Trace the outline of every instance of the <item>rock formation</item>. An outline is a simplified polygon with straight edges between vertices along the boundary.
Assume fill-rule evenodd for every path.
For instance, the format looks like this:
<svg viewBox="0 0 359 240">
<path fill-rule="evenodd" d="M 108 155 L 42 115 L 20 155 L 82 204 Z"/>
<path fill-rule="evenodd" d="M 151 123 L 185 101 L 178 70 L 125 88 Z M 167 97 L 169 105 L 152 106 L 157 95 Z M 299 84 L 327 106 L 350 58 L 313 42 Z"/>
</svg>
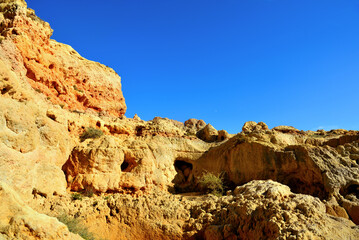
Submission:
<svg viewBox="0 0 359 240">
<path fill-rule="evenodd" d="M 226 196 L 218 197 L 212 195 L 198 196 L 189 196 L 171 195 L 155 188 L 152 193 L 133 197 L 121 194 L 114 194 L 103 197 L 93 197 L 80 200 L 72 201 L 68 198 L 55 196 L 48 199 L 41 197 L 36 198 L 38 210 L 50 215 L 55 215 L 66 210 L 69 215 L 77 216 L 89 225 L 92 230 L 107 239 L 212 239 L 306 239 L 357 239 L 359 235 L 359 227 L 346 218 L 326 214 L 326 206 L 320 199 L 307 195 L 291 193 L 289 187 L 273 181 L 267 181 L 252 181 L 242 186 L 237 187 Z"/>
<path fill-rule="evenodd" d="M 82 239 L 81 237 L 68 231 L 67 227 L 56 219 L 43 214 L 39 214 L 28 206 L 21 200 L 16 192 L 7 185 L 1 182 L 0 183 L 0 239 L 51 239 L 55 240 L 60 239 L 68 240 L 73 239 Z"/>
<path fill-rule="evenodd" d="M 51 39 L 52 31 L 48 23 L 44 22 L 36 16 L 33 10 L 27 9 L 24 1 L 16 0 L 11 1 L 2 1 L 0 6 L 2 14 L 0 18 L 1 24 L 0 30 L 2 38 L 1 51 L 9 58 L 15 61 L 11 64 L 16 66 L 22 68 L 15 72 L 22 77 L 25 77 L 29 84 L 37 91 L 43 94 L 54 104 L 58 104 L 69 110 L 93 110 L 99 112 L 104 112 L 116 116 L 121 116 L 126 112 L 126 107 L 121 88 L 121 79 L 113 70 L 99 63 L 89 61 L 80 56 L 74 49 L 67 45 L 59 43 Z"/>
<path fill-rule="evenodd" d="M 252 180 L 271 179 L 287 185 L 293 192 L 313 195 L 325 199 L 333 197 L 346 208 L 354 222 L 358 223 L 356 210 L 349 211 L 358 207 L 357 190 L 359 175 L 359 166 L 356 156 L 358 150 L 359 132 L 355 131 L 339 132 L 335 131 L 322 133 L 318 132 L 301 132 L 292 127 L 278 127 L 268 130 L 250 127 L 254 131 L 249 131 L 247 122 L 243 128 L 247 133 L 241 133 L 222 144 L 209 150 L 193 163 L 193 176 L 200 176 L 205 170 L 218 174 L 225 173 L 226 179 L 234 185 L 241 185 Z"/>
<path fill-rule="evenodd" d="M 279 126 L 270 130 L 265 123 L 246 122 L 241 133 L 232 135 L 223 130 L 217 130 L 202 120 L 190 119 L 183 123 L 165 118 L 157 117 L 150 121 L 143 121 L 136 115 L 132 119 L 124 117 L 126 106 L 121 89 L 121 79 L 113 70 L 101 64 L 84 59 L 70 47 L 50 39 L 52 32 L 49 24 L 39 19 L 23 0 L 0 0 L 0 239 L 82 239 L 79 235 L 71 233 L 64 225 L 54 218 L 64 214 L 71 218 L 79 220 L 100 238 L 113 239 L 334 239 L 358 239 L 359 205 L 359 132 L 343 130 L 305 132 L 286 126 Z M 198 180 L 207 171 L 224 178 L 228 192 L 226 196 L 205 195 L 201 193 L 187 193 L 198 190 Z"/>
</svg>

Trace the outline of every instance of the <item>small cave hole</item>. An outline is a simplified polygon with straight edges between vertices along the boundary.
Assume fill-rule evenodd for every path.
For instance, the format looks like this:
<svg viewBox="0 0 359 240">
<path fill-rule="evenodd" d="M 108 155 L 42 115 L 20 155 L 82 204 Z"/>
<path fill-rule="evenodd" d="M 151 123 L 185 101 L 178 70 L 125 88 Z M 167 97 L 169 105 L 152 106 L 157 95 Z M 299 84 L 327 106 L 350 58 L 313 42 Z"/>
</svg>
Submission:
<svg viewBox="0 0 359 240">
<path fill-rule="evenodd" d="M 101 127 L 101 122 L 99 121 L 97 121 L 96 125 L 97 127 Z"/>
<path fill-rule="evenodd" d="M 124 160 L 121 165 L 121 171 L 124 172 L 130 172 L 139 164 L 137 163 L 135 158 L 127 154 L 125 154 L 124 159 Z"/>
<path fill-rule="evenodd" d="M 345 197 L 345 196 L 353 194 L 354 195 L 359 199 L 359 185 L 357 184 L 349 184 L 349 185 L 345 187 L 340 190 L 340 194 Z"/>
<path fill-rule="evenodd" d="M 136 129 L 136 136 L 142 136 L 143 134 L 143 129 L 146 127 L 142 126 L 137 126 Z"/>
<path fill-rule="evenodd" d="M 124 171 L 128 168 L 129 164 L 128 162 L 124 161 L 121 165 L 121 171 Z"/>
<path fill-rule="evenodd" d="M 12 88 L 11 86 L 7 86 L 2 89 L 1 90 L 1 94 L 3 95 L 10 91 Z"/>
<path fill-rule="evenodd" d="M 177 192 L 187 192 L 192 191 L 191 186 L 191 178 L 193 181 L 193 176 L 192 172 L 193 166 L 192 164 L 186 161 L 182 160 L 175 160 L 174 165 L 175 169 L 177 173 L 175 177 L 172 182 L 174 183 L 174 190 Z"/>
<path fill-rule="evenodd" d="M 192 171 L 193 167 L 193 165 L 192 164 L 182 160 L 176 160 L 174 163 L 175 171 L 176 169 L 177 173 L 183 174 L 183 175 L 186 181 L 187 180 Z"/>
<path fill-rule="evenodd" d="M 311 196 L 317 197 L 321 199 L 325 199 L 328 197 L 328 193 L 325 190 L 322 182 L 318 179 L 313 178 L 312 182 L 309 184 L 302 179 L 301 176 L 298 176 L 288 177 L 284 175 L 277 179 L 277 181 L 286 185 L 290 187 L 290 188 L 293 193 L 302 194 L 313 195 Z"/>
<path fill-rule="evenodd" d="M 49 67 L 49 69 L 53 69 L 54 68 L 54 64 L 50 64 Z"/>
<path fill-rule="evenodd" d="M 191 170 L 193 169 L 193 165 L 192 164 L 182 160 L 176 160 L 174 163 L 175 168 L 177 172 L 180 171 L 185 172 L 183 171 L 187 169 Z"/>
</svg>

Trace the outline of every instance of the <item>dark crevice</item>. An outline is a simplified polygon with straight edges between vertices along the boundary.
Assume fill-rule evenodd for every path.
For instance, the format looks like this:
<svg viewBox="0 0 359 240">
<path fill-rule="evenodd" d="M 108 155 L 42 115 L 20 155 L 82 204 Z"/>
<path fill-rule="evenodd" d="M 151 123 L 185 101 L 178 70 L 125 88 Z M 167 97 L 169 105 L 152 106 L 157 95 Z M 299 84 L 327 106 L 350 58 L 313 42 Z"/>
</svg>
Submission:
<svg viewBox="0 0 359 240">
<path fill-rule="evenodd" d="M 27 77 L 33 80 L 33 81 L 37 81 L 35 73 L 25 65 L 26 70 L 27 68 L 26 77 Z"/>
<path fill-rule="evenodd" d="M 136 136 L 142 136 L 143 134 L 143 129 L 146 127 L 142 126 L 137 126 L 136 129 Z"/>
<path fill-rule="evenodd" d="M 353 194 L 354 195 L 359 199 L 359 184 L 348 184 L 347 186 L 342 188 L 341 190 L 340 188 L 340 194 L 345 197 L 345 196 Z"/>
<path fill-rule="evenodd" d="M 176 192 L 185 192 L 192 191 L 192 185 L 193 175 L 192 171 L 193 169 L 193 165 L 187 161 L 183 160 L 175 160 L 174 165 L 175 169 L 177 173 L 175 177 L 172 182 L 174 183 L 174 187 Z"/>
<path fill-rule="evenodd" d="M 335 148 L 340 145 L 343 145 L 347 143 L 350 143 L 359 139 L 359 135 L 346 135 L 338 138 L 332 139 L 331 139 L 323 143 L 324 146 L 327 145 Z"/>
<path fill-rule="evenodd" d="M 176 171 L 182 171 L 182 173 L 185 169 L 189 168 L 191 170 L 193 169 L 193 165 L 192 164 L 182 160 L 176 160 L 174 163 L 174 164 Z"/>
<path fill-rule="evenodd" d="M 121 171 L 124 171 L 122 172 L 126 171 L 127 167 L 128 169 L 129 163 L 125 161 L 121 164 Z"/>
<path fill-rule="evenodd" d="M 2 89 L 1 90 L 1 94 L 3 95 L 9 92 L 12 88 L 11 86 L 7 86 Z"/>
<path fill-rule="evenodd" d="M 130 172 L 139 164 L 137 163 L 135 158 L 128 154 L 125 154 L 124 159 L 124 160 L 121 165 L 121 171 L 124 172 Z"/>
</svg>

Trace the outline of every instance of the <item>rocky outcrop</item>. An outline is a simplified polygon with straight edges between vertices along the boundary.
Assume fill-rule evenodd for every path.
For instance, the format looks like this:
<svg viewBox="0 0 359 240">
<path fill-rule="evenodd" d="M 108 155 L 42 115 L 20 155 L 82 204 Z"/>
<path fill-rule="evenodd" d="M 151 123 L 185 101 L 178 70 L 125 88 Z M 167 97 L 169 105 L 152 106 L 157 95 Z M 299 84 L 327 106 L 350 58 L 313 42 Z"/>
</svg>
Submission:
<svg viewBox="0 0 359 240">
<path fill-rule="evenodd" d="M 83 200 L 71 200 L 65 197 L 52 196 L 49 200 L 41 197 L 37 199 L 36 209 L 47 214 L 57 214 L 64 211 L 70 215 L 83 220 L 90 229 L 109 240 L 116 239 L 232 239 L 353 239 L 359 238 L 359 227 L 347 219 L 326 214 L 326 205 L 320 199 L 307 195 L 291 193 L 289 187 L 273 181 L 253 181 L 238 187 L 226 196 L 218 197 L 211 195 L 199 196 L 173 195 L 157 189 L 153 189 L 152 193 L 139 196 L 134 196 L 119 194 L 115 194 L 99 197 L 84 198 Z"/>
<path fill-rule="evenodd" d="M 11 70 L 8 65 L 0 61 L 0 74 L 3 93 L 0 98 L 0 179 L 7 182 L 24 196 L 31 196 L 31 192 L 35 189 L 45 194 L 61 193 L 65 193 L 66 185 L 65 177 L 60 167 L 65 163 L 71 151 L 73 145 L 66 126 L 55 121 L 46 115 L 46 105 L 42 104 L 43 99 L 37 96 L 34 91 Z M 48 183 L 50 178 L 52 182 L 51 186 Z M 4 53 L 0 51 L 0 57 Z"/>
<path fill-rule="evenodd" d="M 3 182 L 0 182 L 0 239 L 44 239 L 55 240 L 59 239 L 68 240 L 78 240 L 82 239 L 80 236 L 70 233 L 65 225 L 61 223 L 55 218 L 42 214 L 40 214 L 32 209 L 24 203 L 13 189 Z"/>
<path fill-rule="evenodd" d="M 186 128 L 194 130 L 194 133 L 198 132 L 200 130 L 206 126 L 206 124 L 203 120 L 199 120 L 191 118 L 191 119 L 186 120 L 184 123 L 185 127 L 188 127 Z"/>
<path fill-rule="evenodd" d="M 359 167 L 355 153 L 357 148 L 359 133 L 354 131 L 343 134 L 339 133 L 326 133 L 322 135 L 301 132 L 291 127 L 282 127 L 267 131 L 256 131 L 239 134 L 221 145 L 211 149 L 200 158 L 192 164 L 194 177 L 199 176 L 205 171 L 225 175 L 226 179 L 234 185 L 240 185 L 256 179 L 270 179 L 278 181 L 290 187 L 294 192 L 308 194 L 325 199 L 334 195 L 339 203 L 348 202 L 342 205 L 347 209 L 354 209 L 358 201 L 350 195 L 358 195 L 357 180 L 359 176 Z M 355 210 L 347 210 L 352 219 L 357 223 Z"/>
<path fill-rule="evenodd" d="M 211 124 L 207 124 L 204 128 L 197 132 L 197 136 L 201 139 L 207 142 L 213 142 L 217 140 L 218 132 Z"/>
<path fill-rule="evenodd" d="M 257 123 L 253 121 L 249 121 L 245 123 L 242 128 L 242 132 L 247 133 L 249 133 L 255 131 L 265 131 L 269 129 L 267 125 L 265 123 L 261 122 Z"/>
<path fill-rule="evenodd" d="M 135 192 L 141 190 L 147 190 L 155 185 L 163 188 L 172 185 L 172 181 L 178 182 L 179 176 L 184 173 L 180 168 L 176 168 L 176 164 L 180 162 L 185 162 L 189 164 L 200 157 L 212 145 L 198 139 L 187 138 L 184 134 L 183 125 L 179 125 L 171 120 L 158 118 L 153 121 L 147 122 L 134 120 L 130 119 L 126 120 L 122 120 L 128 134 L 113 136 L 105 135 L 97 139 L 87 139 L 74 148 L 67 162 L 62 168 L 67 177 L 68 185 L 71 190 L 78 191 L 87 189 L 91 189 L 96 192 Z M 189 172 L 185 178 L 190 182 L 191 177 Z M 106 130 L 106 123 L 102 129 Z"/>
<path fill-rule="evenodd" d="M 228 132 L 224 130 L 221 130 L 217 131 L 211 124 L 207 124 L 207 125 L 198 131 L 197 130 L 196 136 L 206 142 L 218 142 L 223 141 L 228 139 L 233 136 L 230 134 L 228 134 Z"/>
<path fill-rule="evenodd" d="M 116 116 L 122 116 L 126 110 L 126 104 L 121 89 L 121 79 L 112 69 L 101 64 L 87 60 L 82 57 L 73 49 L 67 45 L 59 43 L 51 39 L 52 31 L 49 24 L 39 19 L 31 9 L 27 9 L 25 1 L 1 1 L 0 29 L 0 33 L 3 39 L 1 45 L 2 50 L 5 55 L 11 54 L 13 50 L 17 52 L 16 64 L 21 65 L 22 71 L 16 73 L 22 77 L 25 77 L 32 87 L 43 94 L 54 104 L 58 104 L 69 110 L 92 110 L 98 112 L 104 112 Z"/>
<path fill-rule="evenodd" d="M 156 117 L 150 121 L 143 121 L 137 115 L 131 120 L 124 116 L 126 107 L 121 90 L 120 77 L 111 69 L 100 64 L 84 59 L 70 47 L 50 39 L 52 31 L 48 24 L 37 18 L 33 10 L 27 9 L 24 0 L 0 0 L 0 206 L 0 239 L 75 239 L 79 237 L 68 232 L 65 226 L 53 218 L 37 213 L 29 207 L 51 216 L 57 216 L 63 213 L 76 219 L 80 219 L 94 232 L 109 239 L 341 239 L 358 239 L 359 209 L 359 132 L 339 129 L 331 131 L 301 131 L 293 127 L 281 126 L 270 129 L 265 123 L 246 122 L 241 133 L 234 136 L 223 130 L 218 131 L 211 125 L 202 120 L 190 119 L 183 123 L 166 118 Z M 188 191 L 196 191 L 198 179 L 205 171 L 222 176 L 232 189 L 226 196 L 219 197 L 197 193 L 182 193 Z M 90 196 L 80 200 L 82 194 Z"/>
<path fill-rule="evenodd" d="M 293 194 L 287 186 L 268 180 L 270 181 L 253 181 L 246 184 L 235 189 L 233 195 L 229 195 L 201 205 L 196 208 L 199 219 L 195 222 L 205 222 L 203 231 L 204 239 L 293 239 L 355 239 L 359 237 L 359 228 L 349 220 L 343 218 L 333 217 L 327 214 L 325 205 L 317 198 L 311 196 L 299 194 Z"/>
<path fill-rule="evenodd" d="M 36 200 L 35 208 L 40 212 L 53 216 L 55 216 L 65 212 L 68 216 L 82 220 L 90 230 L 102 239 L 114 240 L 119 239 L 129 240 L 132 239 L 144 240 L 151 239 L 182 239 L 182 231 L 181 227 L 189 216 L 189 210 L 184 208 L 187 206 L 181 201 L 181 197 L 170 194 L 167 192 L 154 188 L 150 193 L 141 195 L 113 194 L 102 196 L 85 197 L 81 200 L 72 200 L 68 197 L 62 197 L 54 196 L 46 199 L 40 196 Z"/>
</svg>

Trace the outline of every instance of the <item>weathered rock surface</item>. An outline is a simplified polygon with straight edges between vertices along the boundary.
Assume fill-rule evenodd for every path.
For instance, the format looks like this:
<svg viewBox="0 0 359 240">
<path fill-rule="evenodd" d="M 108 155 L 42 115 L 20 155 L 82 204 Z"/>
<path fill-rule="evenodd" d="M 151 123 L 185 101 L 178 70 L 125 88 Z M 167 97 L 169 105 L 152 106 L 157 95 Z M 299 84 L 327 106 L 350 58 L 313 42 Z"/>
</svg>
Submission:
<svg viewBox="0 0 359 240">
<path fill-rule="evenodd" d="M 35 201 L 38 211 L 53 215 L 65 212 L 84 221 L 91 230 L 108 239 L 249 239 L 253 240 L 258 239 L 357 239 L 359 235 L 359 227 L 347 219 L 326 214 L 326 205 L 318 198 L 301 194 L 295 194 L 290 191 L 289 187 L 273 181 L 254 181 L 236 188 L 233 193 L 222 197 L 217 197 L 212 195 L 202 196 L 188 196 L 174 195 L 153 189 L 152 193 L 139 196 L 116 194 L 99 197 L 95 197 L 72 201 L 67 197 L 52 197 L 48 199 L 39 196 Z"/>
<path fill-rule="evenodd" d="M 132 191 L 147 190 L 153 185 L 165 187 L 171 185 L 171 181 L 175 178 L 176 172 L 174 164 L 176 160 L 185 160 L 188 162 L 198 159 L 209 146 L 201 140 L 192 140 L 184 138 L 166 137 L 160 135 L 147 137 L 129 136 L 124 137 L 104 136 L 98 139 L 89 139 L 74 148 L 69 159 L 62 168 L 66 175 L 70 189 L 77 191 L 87 189 L 91 189 L 97 192 L 120 192 L 128 190 Z"/>
<path fill-rule="evenodd" d="M 7 184 L 0 182 L 0 239 L 51 239 L 55 240 L 59 239 L 70 240 L 82 239 L 80 236 L 70 233 L 65 225 L 59 222 L 56 218 L 50 217 L 44 214 L 40 214 L 32 209 L 23 202 L 14 190 L 10 188 Z"/>
<path fill-rule="evenodd" d="M 67 159 L 73 146 L 66 127 L 50 118 L 46 115 L 46 111 L 41 104 L 42 98 L 30 95 L 34 91 L 12 72 L 8 65 L 0 60 L 0 76 L 3 93 L 0 97 L 0 179 L 7 182 L 23 194 L 28 195 L 35 189 L 45 194 L 64 193 L 66 188 L 66 184 L 64 174 L 60 169 Z M 52 185 L 47 184 L 49 179 L 53 180 Z M 0 51 L 0 57 L 4 53 Z"/>
<path fill-rule="evenodd" d="M 91 109 L 98 112 L 106 112 L 115 116 L 122 116 L 126 110 L 126 104 L 121 89 L 121 79 L 112 69 L 101 64 L 84 59 L 73 49 L 67 45 L 59 43 L 51 39 L 52 31 L 49 24 L 39 19 L 31 9 L 27 9 L 24 1 L 1 1 L 0 33 L 3 38 L 1 45 L 3 53 L 8 54 L 16 47 L 17 59 L 23 71 L 16 72 L 22 76 L 26 76 L 27 80 L 33 88 L 42 93 L 54 104 L 59 104 L 70 110 L 86 110 Z"/>
<path fill-rule="evenodd" d="M 358 150 L 359 133 L 354 131 L 348 132 L 344 134 L 331 132 L 322 135 L 300 132 L 291 127 L 281 127 L 268 131 L 256 131 L 239 134 L 219 146 L 212 148 L 200 158 L 193 163 L 193 173 L 195 177 L 200 176 L 205 170 L 217 174 L 225 173 L 226 179 L 236 185 L 240 185 L 256 179 L 270 179 L 278 181 L 289 186 L 294 192 L 308 194 L 325 199 L 334 195 L 339 203 L 348 202 L 344 205 L 352 219 L 357 222 L 357 210 L 348 211 L 355 208 L 358 202 L 356 197 L 349 197 L 358 195 L 359 166 L 355 154 Z"/>
<path fill-rule="evenodd" d="M 269 129 L 267 125 L 265 123 L 261 122 L 257 123 L 253 121 L 248 121 L 243 125 L 242 130 L 245 133 L 249 133 L 255 131 L 265 131 Z"/>
<path fill-rule="evenodd" d="M 246 122 L 241 133 L 234 136 L 223 130 L 218 131 L 202 120 L 190 119 L 183 123 L 165 118 L 157 117 L 150 121 L 143 121 L 137 115 L 132 119 L 127 119 L 124 115 L 126 107 L 121 90 L 120 77 L 111 69 L 100 64 L 84 59 L 70 47 L 50 39 L 52 31 L 48 24 L 37 18 L 33 10 L 27 9 L 24 0 L 0 0 L 0 223 L 0 239 L 75 239 L 80 237 L 69 233 L 65 226 L 55 219 L 35 212 L 27 204 L 38 211 L 53 216 L 64 213 L 75 218 L 82 219 L 91 230 L 108 239 L 358 239 L 359 207 L 359 132 L 340 129 L 329 131 L 300 131 L 294 127 L 280 126 L 269 130 L 265 123 Z M 196 190 L 198 178 L 206 171 L 223 175 L 226 181 L 236 189 L 225 197 L 206 196 L 182 196 L 168 193 L 167 189 L 181 191 Z M 98 194 L 90 198 L 72 201 L 69 191 Z M 86 139 L 79 137 L 90 128 L 99 134 Z"/>
</svg>

